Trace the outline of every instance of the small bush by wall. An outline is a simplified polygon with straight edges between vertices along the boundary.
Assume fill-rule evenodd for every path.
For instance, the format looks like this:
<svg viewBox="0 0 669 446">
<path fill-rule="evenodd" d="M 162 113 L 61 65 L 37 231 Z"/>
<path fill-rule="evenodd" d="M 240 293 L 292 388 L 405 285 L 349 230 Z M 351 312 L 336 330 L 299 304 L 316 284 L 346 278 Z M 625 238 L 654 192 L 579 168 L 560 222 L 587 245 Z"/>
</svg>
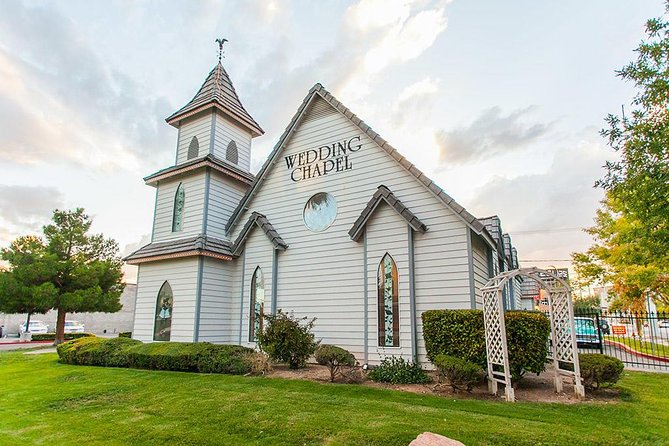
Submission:
<svg viewBox="0 0 669 446">
<path fill-rule="evenodd" d="M 597 389 L 603 387 L 609 387 L 615 384 L 621 376 L 624 369 L 624 363 L 620 360 L 616 358 L 601 354 L 579 354 L 579 363 L 583 385 L 589 389 Z"/>
<path fill-rule="evenodd" d="M 408 361 L 401 357 L 392 356 L 386 358 L 381 361 L 380 365 L 371 370 L 368 375 L 369 379 L 378 382 L 382 382 L 394 384 L 417 384 L 429 382 L 430 379 L 420 366 L 412 361 Z"/>
<path fill-rule="evenodd" d="M 333 382 L 337 376 L 342 372 L 345 367 L 351 367 L 355 366 L 356 362 L 355 356 L 347 350 L 337 346 L 325 344 L 321 344 L 317 349 L 315 353 L 316 363 L 327 366 L 330 372 L 330 381 Z"/>
<path fill-rule="evenodd" d="M 440 353 L 467 360 L 487 369 L 485 342 L 485 330 L 482 310 L 432 310 L 422 313 L 423 331 L 428 358 L 433 362 Z M 544 370 L 548 355 L 547 344 L 550 334 L 550 322 L 546 316 L 541 313 L 532 311 L 506 311 L 505 318 L 510 365 L 513 379 L 520 380 L 526 371 L 538 373 Z"/>
<path fill-rule="evenodd" d="M 44 334 L 32 334 L 31 341 L 55 341 L 55 333 L 46 333 Z M 96 335 L 89 333 L 64 333 L 64 339 L 69 340 L 78 339 L 84 337 L 91 337 Z"/>
<path fill-rule="evenodd" d="M 314 353 L 318 345 L 312 332 L 315 319 L 297 318 L 292 313 L 288 314 L 279 309 L 277 315 L 265 315 L 265 328 L 257 334 L 259 348 L 268 355 L 270 359 L 279 362 L 288 363 L 291 369 L 296 369 L 305 366 L 307 361 Z"/>
<path fill-rule="evenodd" d="M 482 382 L 485 375 L 484 370 L 478 364 L 459 358 L 443 354 L 440 354 L 435 358 L 434 363 L 441 377 L 445 377 L 451 387 L 456 390 L 462 390 L 471 391 L 474 386 Z"/>
<path fill-rule="evenodd" d="M 132 336 L 132 332 L 120 332 L 118 336 L 119 337 L 131 338 Z"/>
</svg>

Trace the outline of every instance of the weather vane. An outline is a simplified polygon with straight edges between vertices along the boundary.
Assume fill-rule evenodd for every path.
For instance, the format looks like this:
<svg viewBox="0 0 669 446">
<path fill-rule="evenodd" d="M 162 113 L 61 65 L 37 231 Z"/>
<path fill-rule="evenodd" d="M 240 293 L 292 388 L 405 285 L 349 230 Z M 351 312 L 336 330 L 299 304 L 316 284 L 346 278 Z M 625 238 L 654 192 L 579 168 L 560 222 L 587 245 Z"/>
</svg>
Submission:
<svg viewBox="0 0 669 446">
<path fill-rule="evenodd" d="M 216 44 L 217 42 L 219 47 L 218 54 L 218 62 L 221 63 L 221 60 L 223 56 L 223 46 L 225 42 L 228 42 L 228 39 L 222 38 L 218 38 L 215 40 Z"/>
</svg>

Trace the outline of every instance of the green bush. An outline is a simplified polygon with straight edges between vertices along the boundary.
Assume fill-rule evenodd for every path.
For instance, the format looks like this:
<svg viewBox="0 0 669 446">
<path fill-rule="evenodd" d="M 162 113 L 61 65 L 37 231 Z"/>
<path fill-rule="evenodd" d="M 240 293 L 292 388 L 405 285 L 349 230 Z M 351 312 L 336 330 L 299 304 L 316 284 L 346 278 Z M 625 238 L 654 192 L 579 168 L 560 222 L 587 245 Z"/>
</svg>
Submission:
<svg viewBox="0 0 669 446">
<path fill-rule="evenodd" d="M 55 341 L 55 333 L 46 333 L 44 334 L 33 334 L 31 338 L 32 341 Z M 70 340 L 77 339 L 85 337 L 91 337 L 96 335 L 89 333 L 64 333 L 64 340 Z"/>
<path fill-rule="evenodd" d="M 265 316 L 266 323 L 264 329 L 257 334 L 259 348 L 271 359 L 278 362 L 288 363 L 291 369 L 296 369 L 305 365 L 307 360 L 315 351 L 318 345 L 312 332 L 315 319 L 301 318 L 295 318 L 292 313 L 288 314 L 279 310 L 277 314 Z"/>
<path fill-rule="evenodd" d="M 589 389 L 597 389 L 603 387 L 609 387 L 615 384 L 621 376 L 624 369 L 624 365 L 622 361 L 613 357 L 601 354 L 579 354 L 579 361 L 580 369 L 583 385 Z"/>
<path fill-rule="evenodd" d="M 520 380 L 527 371 L 538 374 L 545 370 L 545 366 L 548 359 L 548 342 L 551 330 L 550 321 L 543 313 L 535 311 L 506 311 L 505 320 L 510 366 L 513 380 Z"/>
<path fill-rule="evenodd" d="M 422 313 L 423 333 L 428 359 L 433 363 L 438 354 L 444 354 L 467 360 L 485 367 L 486 365 L 485 334 L 482 310 L 430 310 Z"/>
<path fill-rule="evenodd" d="M 343 367 L 352 367 L 356 365 L 356 360 L 353 354 L 346 350 L 340 347 L 332 345 L 323 344 L 318 347 L 315 353 L 315 359 L 318 364 L 327 366 L 330 372 L 330 381 L 333 382 L 338 374 L 342 371 Z"/>
<path fill-rule="evenodd" d="M 118 336 L 119 337 L 131 338 L 132 336 L 132 332 L 120 332 Z"/>
<path fill-rule="evenodd" d="M 429 382 L 430 378 L 428 376 L 419 365 L 411 361 L 407 361 L 401 357 L 390 356 L 381 361 L 380 365 L 371 370 L 368 376 L 371 380 L 378 382 L 384 382 L 394 384 L 416 384 Z"/>
<path fill-rule="evenodd" d="M 443 354 L 439 354 L 433 362 L 437 369 L 440 375 L 446 378 L 453 389 L 471 391 L 474 386 L 482 382 L 485 375 L 484 371 L 478 364 L 459 358 Z"/>
<path fill-rule="evenodd" d="M 485 345 L 485 330 L 482 310 L 432 310 L 422 313 L 423 333 L 428 357 L 433 363 L 438 354 L 444 354 L 467 360 L 476 364 L 485 369 L 487 365 Z M 550 322 L 546 316 L 539 312 L 529 311 L 506 311 L 505 318 L 510 365 L 513 379 L 520 380 L 526 371 L 539 373 L 545 369 L 548 353 L 547 345 L 550 334 Z"/>
<path fill-rule="evenodd" d="M 129 367 L 160 370 L 186 371 L 208 373 L 245 374 L 252 371 L 252 363 L 249 354 L 253 353 L 252 349 L 234 345 L 216 345 L 208 343 L 183 343 L 171 342 L 143 344 L 139 341 L 124 337 L 114 338 L 108 338 L 86 337 L 61 344 L 56 348 L 61 362 L 66 364 L 118 367 Z"/>
<path fill-rule="evenodd" d="M 208 373 L 244 374 L 250 372 L 250 364 L 244 360 L 244 354 L 254 351 L 252 349 L 235 345 L 216 345 L 204 342 L 200 343 L 161 342 L 142 344 L 128 350 L 128 362 L 131 367 L 146 369 L 199 372 Z"/>
</svg>

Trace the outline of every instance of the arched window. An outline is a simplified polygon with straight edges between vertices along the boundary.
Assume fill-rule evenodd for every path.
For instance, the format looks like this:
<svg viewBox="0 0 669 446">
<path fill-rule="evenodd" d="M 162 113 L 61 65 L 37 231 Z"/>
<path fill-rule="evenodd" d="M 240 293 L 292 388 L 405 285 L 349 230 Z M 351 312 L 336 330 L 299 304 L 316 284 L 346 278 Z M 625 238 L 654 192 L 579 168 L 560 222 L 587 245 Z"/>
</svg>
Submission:
<svg viewBox="0 0 669 446">
<path fill-rule="evenodd" d="M 252 277 L 251 284 L 250 312 L 249 333 L 249 341 L 254 342 L 257 337 L 257 333 L 262 330 L 263 326 L 265 294 L 264 291 L 264 280 L 262 271 L 260 267 L 257 267 Z"/>
<path fill-rule="evenodd" d="M 386 253 L 379 264 L 378 273 L 378 345 L 384 347 L 399 347 L 399 313 L 398 290 L 398 273 L 396 265 L 390 254 Z"/>
<path fill-rule="evenodd" d="M 180 231 L 182 227 L 183 219 L 183 214 L 185 202 L 185 191 L 183 186 L 184 185 L 180 183 L 177 188 L 174 199 L 172 230 L 174 232 Z"/>
<path fill-rule="evenodd" d="M 226 151 L 226 160 L 232 163 L 237 164 L 238 164 L 238 151 L 236 143 L 234 140 L 231 140 L 228 145 Z"/>
<path fill-rule="evenodd" d="M 173 295 L 171 287 L 166 280 L 161 287 L 158 294 L 156 308 L 154 330 L 153 341 L 170 341 L 171 325 L 173 309 Z"/>
<path fill-rule="evenodd" d="M 199 155 L 199 142 L 196 136 L 193 136 L 190 143 L 188 150 L 187 157 L 188 160 L 195 158 Z"/>
</svg>

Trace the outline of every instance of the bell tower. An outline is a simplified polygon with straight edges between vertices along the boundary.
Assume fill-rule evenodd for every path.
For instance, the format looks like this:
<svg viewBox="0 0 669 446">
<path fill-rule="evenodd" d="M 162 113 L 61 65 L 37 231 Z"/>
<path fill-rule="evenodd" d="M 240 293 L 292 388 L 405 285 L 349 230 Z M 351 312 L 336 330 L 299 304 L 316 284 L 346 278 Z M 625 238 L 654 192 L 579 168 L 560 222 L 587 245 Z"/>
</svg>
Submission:
<svg viewBox="0 0 669 446">
<path fill-rule="evenodd" d="M 224 39 L 217 39 L 219 46 L 218 62 L 195 95 L 188 103 L 167 118 L 166 122 L 178 129 L 175 164 L 143 178 L 146 184 L 156 188 L 156 195 L 151 243 L 127 256 L 126 263 L 139 265 L 134 337 L 143 341 L 165 340 L 165 332 L 170 331 L 169 341 L 197 341 L 199 334 L 199 310 L 203 299 L 202 284 L 206 264 L 209 272 L 220 269 L 217 275 L 225 275 L 226 264 L 232 262 L 231 243 L 225 229 L 228 220 L 255 178 L 250 172 L 250 163 L 252 139 L 265 133 L 242 104 L 229 76 L 221 62 Z M 157 338 L 154 330 L 154 321 L 160 316 L 155 313 L 157 295 L 162 288 L 172 290 L 174 297 L 173 325 L 161 321 L 161 334 Z"/>
</svg>

